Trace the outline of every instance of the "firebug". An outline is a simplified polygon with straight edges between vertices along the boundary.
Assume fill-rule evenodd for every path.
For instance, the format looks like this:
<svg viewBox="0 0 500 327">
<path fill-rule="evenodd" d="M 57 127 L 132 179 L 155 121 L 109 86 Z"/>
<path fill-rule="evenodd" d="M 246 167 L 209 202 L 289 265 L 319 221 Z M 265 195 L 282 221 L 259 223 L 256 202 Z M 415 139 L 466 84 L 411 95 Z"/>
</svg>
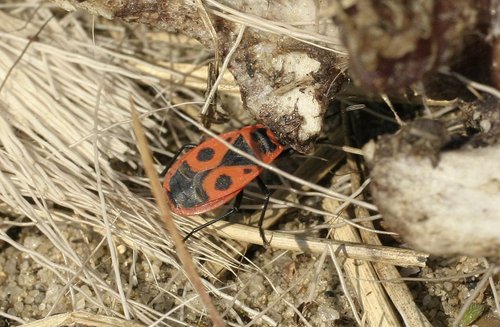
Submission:
<svg viewBox="0 0 500 327">
<path fill-rule="evenodd" d="M 166 172 L 163 187 L 166 192 L 170 208 L 175 213 L 186 216 L 204 213 L 220 207 L 235 198 L 234 207 L 221 216 L 195 228 L 184 238 L 184 241 L 198 231 L 238 211 L 241 203 L 244 187 L 255 179 L 265 195 L 263 207 L 259 221 L 259 230 L 264 243 L 267 243 L 262 226 L 270 195 L 269 191 L 259 176 L 263 168 L 231 150 L 217 139 L 210 138 L 197 145 L 193 144 L 185 144 L 177 153 L 168 167 L 163 171 Z M 255 125 L 246 127 L 220 135 L 220 137 L 242 151 L 266 163 L 271 163 L 281 154 L 284 148 L 271 130 L 262 125 Z M 185 149 L 190 149 L 186 154 L 180 156 Z"/>
</svg>

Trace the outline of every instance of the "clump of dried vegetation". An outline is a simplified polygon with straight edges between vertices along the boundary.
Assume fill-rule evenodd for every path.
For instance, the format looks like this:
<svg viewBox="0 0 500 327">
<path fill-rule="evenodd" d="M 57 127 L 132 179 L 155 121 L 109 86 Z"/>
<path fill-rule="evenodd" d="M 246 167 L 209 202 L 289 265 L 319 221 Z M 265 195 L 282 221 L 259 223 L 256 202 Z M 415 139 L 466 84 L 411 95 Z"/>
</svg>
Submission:
<svg viewBox="0 0 500 327">
<path fill-rule="evenodd" d="M 465 1 L 424 2 L 403 10 L 398 0 L 385 8 L 375 2 L 360 0 L 345 8 L 337 1 L 301 1 L 292 5 L 270 1 L 246 3 L 207 1 L 88 1 L 58 0 L 51 3 L 3 1 L 0 10 L 0 325 L 59 326 L 78 324 L 93 326 L 354 326 L 499 326 L 498 267 L 498 189 L 494 166 L 498 153 L 499 109 L 498 73 L 499 41 L 495 2 L 475 6 Z M 265 224 L 271 244 L 264 249 L 257 226 L 262 197 L 252 184 L 245 192 L 244 213 L 212 226 L 186 242 L 187 253 L 178 236 L 172 235 L 157 176 L 178 148 L 257 121 L 269 124 L 282 140 L 299 151 L 266 168 L 263 176 L 273 192 Z M 205 221 L 207 217 L 172 217 L 182 234 Z M 447 12 L 454 20 L 439 21 Z M 424 17 L 416 26 L 413 16 Z"/>
</svg>

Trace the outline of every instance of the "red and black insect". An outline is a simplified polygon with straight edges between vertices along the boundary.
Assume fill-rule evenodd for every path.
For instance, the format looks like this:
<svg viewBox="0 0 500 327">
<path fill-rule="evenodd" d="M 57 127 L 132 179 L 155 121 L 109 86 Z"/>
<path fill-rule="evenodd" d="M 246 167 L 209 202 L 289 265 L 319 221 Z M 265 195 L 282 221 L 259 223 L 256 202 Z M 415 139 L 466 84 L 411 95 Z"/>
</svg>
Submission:
<svg viewBox="0 0 500 327">
<path fill-rule="evenodd" d="M 198 231 L 238 211 L 241 203 L 244 187 L 255 179 L 265 195 L 264 205 L 259 221 L 259 228 L 262 239 L 266 243 L 262 225 L 270 195 L 269 191 L 259 176 L 263 168 L 244 157 L 232 151 L 214 137 L 197 145 L 193 144 L 186 144 L 175 155 L 170 165 L 165 168 L 166 173 L 163 186 L 167 193 L 168 201 L 172 211 L 180 215 L 191 215 L 204 213 L 215 209 L 236 198 L 232 209 L 219 217 L 195 228 L 186 236 L 184 241 Z M 239 149 L 265 163 L 269 163 L 276 159 L 284 149 L 272 131 L 262 125 L 255 125 L 222 134 L 220 137 Z M 184 149 L 192 149 L 179 158 L 178 158 Z"/>
</svg>

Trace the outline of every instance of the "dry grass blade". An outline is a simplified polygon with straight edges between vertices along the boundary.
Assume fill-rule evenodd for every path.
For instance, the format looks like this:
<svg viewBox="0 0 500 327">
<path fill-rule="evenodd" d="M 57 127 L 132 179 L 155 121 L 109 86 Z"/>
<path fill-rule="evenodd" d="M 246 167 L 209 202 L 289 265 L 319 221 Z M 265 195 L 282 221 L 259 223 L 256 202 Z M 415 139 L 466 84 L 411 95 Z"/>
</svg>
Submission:
<svg viewBox="0 0 500 327">
<path fill-rule="evenodd" d="M 321 48 L 325 48 L 331 51 L 338 53 L 342 55 L 346 55 L 346 51 L 344 47 L 340 45 L 341 43 L 339 39 L 335 37 L 322 35 L 323 34 L 309 32 L 284 22 L 275 22 L 255 15 L 240 11 L 214 0 L 208 0 L 207 3 L 220 10 L 219 11 L 212 9 L 211 13 L 237 23 L 269 32 L 279 34 L 283 34 L 301 41 Z M 325 43 L 329 45 L 329 47 L 320 46 L 321 43 Z"/>
<path fill-rule="evenodd" d="M 413 297 L 407 285 L 403 283 L 393 283 L 390 282 L 382 284 L 389 297 L 401 316 L 405 326 L 412 326 L 431 327 L 430 323 L 414 302 Z M 379 279 L 384 280 L 397 280 L 401 277 L 397 269 L 392 265 L 381 262 L 375 260 L 372 264 Z M 364 243 L 372 245 L 382 245 L 377 235 L 361 230 L 359 232 Z M 353 173 L 351 176 L 353 188 L 359 187 L 359 175 Z M 368 213 L 366 209 L 362 208 L 356 208 L 355 211 L 356 216 L 362 217 Z M 373 223 L 369 222 L 360 223 L 367 227 L 373 228 Z M 353 168 L 355 166 L 352 160 L 350 162 Z"/>
<path fill-rule="evenodd" d="M 42 6 L 29 24 L 7 11 L 0 11 L 0 30 L 0 48 L 0 76 L 6 77 L 0 103 L 0 189 L 1 217 L 0 242 L 6 245 L 2 253 L 7 260 L 0 267 L 0 276 L 7 278 L 7 284 L 0 283 L 2 294 L 19 293 L 19 286 L 12 286 L 12 276 L 28 276 L 27 286 L 39 285 L 35 291 L 34 308 L 16 306 L 20 313 L 0 312 L 1 317 L 19 316 L 25 319 L 38 319 L 49 314 L 61 313 L 69 307 L 76 310 L 92 307 L 111 316 L 125 319 L 124 306 L 128 308 L 131 317 L 148 325 L 161 318 L 160 326 L 178 320 L 179 311 L 203 315 L 202 309 L 181 298 L 178 310 L 171 312 L 153 302 L 169 303 L 161 299 L 171 296 L 170 291 L 162 288 L 160 273 L 180 272 L 182 268 L 171 253 L 172 245 L 153 215 L 158 210 L 147 197 L 136 196 L 144 191 L 146 181 L 141 176 L 127 173 L 141 166 L 130 127 L 129 96 L 134 98 L 153 148 L 164 153 L 164 140 L 157 136 L 166 129 L 161 124 L 159 110 L 151 110 L 152 97 L 137 85 L 161 89 L 157 78 L 146 75 L 134 68 L 143 60 L 92 44 L 92 39 L 82 32 L 82 22 L 73 14 L 52 19 L 34 40 L 30 40 L 53 13 Z M 113 273 L 110 257 L 112 253 L 119 258 L 119 276 Z M 182 287 L 185 279 L 172 273 L 168 283 Z M 215 254 L 223 265 L 235 264 L 234 260 Z M 145 282 L 143 278 L 143 271 L 151 271 L 152 280 Z M 20 238 L 12 237 L 12 230 L 20 230 Z M 101 92 L 98 112 L 96 96 Z M 17 12 L 31 11 L 28 5 Z M 101 235 L 111 235 L 107 243 Z M 164 318 L 165 311 L 171 313 Z"/>
<path fill-rule="evenodd" d="M 353 259 L 379 262 L 382 264 L 388 264 L 400 266 L 413 266 L 424 267 L 426 261 L 427 255 L 417 251 L 406 249 L 393 248 L 379 245 L 373 245 L 317 238 L 307 237 L 289 234 L 285 232 L 271 231 L 265 231 L 266 237 L 269 241 L 269 246 L 275 249 L 289 250 L 299 252 L 322 254 L 326 247 L 331 247 L 337 252 L 339 256 Z M 240 224 L 224 222 L 218 222 L 206 228 L 211 234 L 215 233 L 222 237 L 237 241 L 259 245 L 264 245 L 259 233 L 258 228 Z M 207 221 L 199 216 L 192 216 L 191 218 L 195 223 L 201 225 Z"/>
<path fill-rule="evenodd" d="M 82 325 L 90 327 L 142 327 L 144 325 L 121 319 L 100 315 L 93 314 L 86 312 L 72 312 L 70 313 L 60 314 L 22 325 L 24 327 L 61 327 L 71 325 Z"/>
<path fill-rule="evenodd" d="M 382 287 L 379 283 L 373 282 L 378 280 L 376 273 L 370 262 L 356 260 L 350 259 L 346 259 L 343 263 L 342 267 L 351 286 L 351 291 L 354 291 L 359 304 L 365 316 L 366 322 L 366 326 L 401 326 L 396 313 Z M 362 242 L 358 232 L 354 227 L 348 225 L 344 227 L 332 230 L 331 237 L 338 241 Z M 325 199 L 323 202 L 324 209 L 328 211 L 334 211 L 342 204 L 337 201 L 332 199 Z M 344 220 L 349 218 L 344 214 Z"/>
<path fill-rule="evenodd" d="M 218 313 L 203 284 L 194 266 L 192 258 L 186 248 L 175 223 L 172 218 L 167 203 L 166 193 L 164 192 L 153 164 L 152 155 L 149 149 L 143 128 L 140 122 L 139 117 L 132 98 L 130 96 L 130 103 L 132 115 L 132 122 L 134 131 L 137 139 L 137 143 L 144 165 L 145 171 L 149 179 L 153 195 L 159 208 L 164 223 L 174 243 L 178 257 L 182 263 L 187 275 L 207 309 L 211 319 L 215 326 L 222 327 L 226 325 Z"/>
<path fill-rule="evenodd" d="M 414 250 L 383 246 L 377 236 L 391 233 L 377 226 L 383 216 L 363 193 L 371 179 L 361 181 L 353 169 L 338 170 L 345 159 L 345 152 L 360 154 L 355 148 L 342 146 L 346 134 L 353 135 L 337 125 L 337 108 L 345 103 L 354 104 L 346 110 L 360 118 L 367 112 L 390 124 L 396 119 L 377 112 L 374 104 L 385 107 L 376 93 L 370 97 L 358 89 L 355 99 L 346 93 L 325 112 L 325 126 L 314 155 L 303 158 L 296 154 L 268 166 L 262 176 L 274 191 L 264 225 L 270 229 L 279 219 L 280 228 L 295 232 L 267 231 L 272 247 L 251 246 L 262 242 L 256 224 L 260 214 L 261 194 L 247 189 L 243 210 L 256 209 L 256 213 L 243 216 L 242 223 L 220 222 L 189 239 L 189 255 L 175 230 L 185 233 L 206 219 L 175 216 L 165 221 L 173 232 L 170 238 L 158 216 L 158 206 L 166 210 L 164 201 L 154 202 L 131 126 L 130 101 L 132 97 L 145 133 L 142 149 L 151 149 L 157 161 L 146 168 L 158 197 L 164 196 L 156 176 L 179 146 L 256 122 L 242 107 L 239 90 L 231 74 L 223 68 L 217 83 L 218 103 L 230 119 L 227 123 L 211 126 L 209 131 L 199 128 L 200 112 L 206 103 L 207 62 L 213 60 L 211 50 L 186 37 L 141 25 L 109 21 L 80 12 L 70 14 L 51 5 L 9 0 L 0 5 L 0 181 L 0 324 L 24 324 L 31 327 L 76 325 L 101 326 L 199 326 L 212 325 L 205 306 L 189 279 L 194 280 L 204 299 L 210 297 L 221 314 L 216 323 L 234 326 L 355 326 L 410 326 L 427 327 L 447 319 L 450 326 L 469 302 L 483 300 L 482 307 L 498 308 L 498 267 L 468 262 L 470 258 L 442 260 Z M 241 45 L 230 43 L 216 52 L 226 56 L 231 47 L 244 48 L 248 34 L 259 30 L 273 33 L 272 37 L 305 41 L 316 46 L 345 53 L 336 38 L 321 34 L 336 25 L 322 9 L 308 10 L 312 14 L 301 21 L 273 17 L 285 7 L 293 18 L 297 3 L 269 2 L 251 3 L 267 12 L 244 11 L 216 1 L 152 1 L 147 4 L 182 5 L 203 18 L 195 21 L 209 48 L 219 26 L 234 27 L 230 40 L 236 40 L 238 26 L 247 26 Z M 271 74 L 278 94 L 284 95 L 316 75 L 297 78 L 296 71 L 290 71 L 291 79 Z M 447 119 L 461 101 L 447 101 L 438 112 L 429 98 L 427 111 Z M 82 8 L 111 2 L 106 0 L 84 1 L 52 0 L 58 3 L 72 3 Z M 473 88 L 498 95 L 490 89 L 450 73 Z M 336 239 L 324 239 L 325 230 L 333 228 Z M 480 296 L 465 300 L 474 286 Z M 402 100 L 390 97 L 397 111 Z M 110 1 L 125 6 L 134 1 Z M 289 128 L 299 128 L 304 124 L 296 121 Z M 328 197 L 323 211 L 318 203 Z M 324 177 L 335 175 L 334 185 Z M 251 66 L 240 66 L 244 70 L 253 71 Z M 185 269 L 178 257 L 189 264 Z M 239 65 L 237 58 L 228 66 Z M 307 106 L 297 102 L 298 109 Z"/>
<path fill-rule="evenodd" d="M 164 80 L 168 80 L 173 79 L 180 82 L 192 89 L 199 90 L 205 90 L 207 85 L 206 77 L 208 74 L 208 70 L 207 66 L 198 66 L 186 63 L 174 63 L 163 61 L 158 61 L 159 65 L 172 68 L 169 70 L 163 70 L 149 64 L 140 63 L 136 63 L 135 67 L 140 70 L 149 75 L 157 77 Z M 233 77 L 227 70 L 220 73 L 219 77 L 222 79 L 218 86 L 217 92 L 228 94 L 239 97 L 239 89 L 236 85 Z"/>
</svg>

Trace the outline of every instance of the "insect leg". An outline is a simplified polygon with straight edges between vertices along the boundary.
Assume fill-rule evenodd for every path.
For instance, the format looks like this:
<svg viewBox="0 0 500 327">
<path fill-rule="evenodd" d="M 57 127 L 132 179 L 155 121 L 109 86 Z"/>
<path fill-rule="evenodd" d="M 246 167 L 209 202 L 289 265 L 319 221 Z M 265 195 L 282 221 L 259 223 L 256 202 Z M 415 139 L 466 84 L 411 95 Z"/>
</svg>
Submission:
<svg viewBox="0 0 500 327">
<path fill-rule="evenodd" d="M 193 144 L 189 143 L 190 144 L 185 144 L 176 152 L 174 156 L 169 163 L 165 168 L 160 174 L 160 176 L 164 176 L 166 173 L 184 150 L 189 149 L 191 149 L 197 146 L 197 144 Z"/>
<path fill-rule="evenodd" d="M 196 227 L 189 232 L 184 238 L 183 240 L 184 242 L 188 239 L 194 234 L 203 229 L 211 225 L 228 217 L 233 214 L 238 212 L 240 208 L 243 196 L 243 190 L 238 193 L 238 194 L 235 199 L 233 206 L 234 207 L 221 216 L 214 219 Z"/>
<path fill-rule="evenodd" d="M 265 215 L 269 201 L 270 197 L 270 192 L 260 177 L 259 175 L 256 179 L 258 185 L 261 190 L 264 194 L 264 201 L 263 206 L 260 217 L 258 223 L 259 232 L 264 245 L 264 246 L 268 246 L 269 242 L 266 238 L 264 233 L 263 224 Z"/>
</svg>

